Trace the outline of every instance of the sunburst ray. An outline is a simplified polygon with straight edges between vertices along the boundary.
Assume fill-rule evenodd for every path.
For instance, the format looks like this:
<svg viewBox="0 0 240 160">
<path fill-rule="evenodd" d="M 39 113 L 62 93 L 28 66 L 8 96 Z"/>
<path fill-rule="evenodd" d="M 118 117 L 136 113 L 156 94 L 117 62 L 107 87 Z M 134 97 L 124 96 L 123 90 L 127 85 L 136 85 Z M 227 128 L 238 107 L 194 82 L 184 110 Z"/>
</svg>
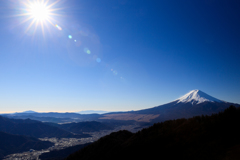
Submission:
<svg viewBox="0 0 240 160">
<path fill-rule="evenodd" d="M 50 2 L 49 0 L 26 0 L 28 1 L 24 0 L 21 2 L 23 6 L 24 7 L 20 10 L 24 13 L 21 13 L 14 16 L 27 17 L 18 24 L 22 24 L 28 22 L 30 23 L 25 31 L 26 34 L 33 26 L 34 35 L 38 27 L 41 27 L 42 34 L 44 35 L 45 33 L 44 27 L 47 27 L 48 29 L 48 25 L 56 26 L 55 25 L 55 23 L 58 21 L 53 17 L 57 16 L 61 16 L 61 14 L 57 13 L 55 13 L 63 8 L 54 8 L 60 1 L 61 0 L 57 0 L 51 3 Z"/>
</svg>

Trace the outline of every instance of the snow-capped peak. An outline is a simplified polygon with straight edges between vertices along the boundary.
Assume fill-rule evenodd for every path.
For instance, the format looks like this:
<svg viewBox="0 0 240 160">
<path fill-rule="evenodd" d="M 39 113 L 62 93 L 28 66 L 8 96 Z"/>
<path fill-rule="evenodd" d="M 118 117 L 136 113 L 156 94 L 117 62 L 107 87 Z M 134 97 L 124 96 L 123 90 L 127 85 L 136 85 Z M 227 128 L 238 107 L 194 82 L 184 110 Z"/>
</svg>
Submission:
<svg viewBox="0 0 240 160">
<path fill-rule="evenodd" d="M 202 103 L 207 101 L 210 102 L 224 102 L 211 96 L 199 90 L 193 90 L 191 91 L 190 92 L 183 96 L 178 99 L 177 98 L 178 103 L 182 102 L 184 103 L 191 102 L 193 104 L 197 104 Z"/>
</svg>

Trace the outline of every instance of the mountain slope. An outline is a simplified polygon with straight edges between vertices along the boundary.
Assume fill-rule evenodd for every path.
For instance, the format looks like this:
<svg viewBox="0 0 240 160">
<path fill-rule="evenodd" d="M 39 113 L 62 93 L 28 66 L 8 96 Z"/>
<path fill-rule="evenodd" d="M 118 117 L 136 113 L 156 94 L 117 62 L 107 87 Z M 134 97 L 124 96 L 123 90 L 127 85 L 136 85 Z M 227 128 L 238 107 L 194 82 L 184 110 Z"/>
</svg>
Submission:
<svg viewBox="0 0 240 160">
<path fill-rule="evenodd" d="M 9 154 L 11 154 L 21 152 L 28 151 L 31 149 L 38 150 L 45 149 L 54 145 L 53 143 L 46 141 L 41 141 L 36 138 L 23 136 L 18 135 L 14 135 L 2 132 L 0 132 L 0 159 Z"/>
<path fill-rule="evenodd" d="M 126 159 L 154 159 L 157 157 L 160 159 L 164 159 L 207 160 L 215 159 L 222 160 L 232 159 L 230 160 L 240 159 L 239 149 L 240 151 L 240 136 L 239 138 L 240 131 L 238 127 L 240 124 L 240 108 L 236 108 L 232 106 L 221 113 L 210 116 L 199 116 L 188 119 L 180 119 L 167 121 L 155 124 L 147 129 L 144 129 L 134 134 L 127 131 L 121 131 L 113 133 L 102 138 L 90 145 L 69 156 L 66 160 L 75 160 L 79 159 L 83 160 L 102 159 L 108 160 L 113 159 L 119 160 Z"/>
<path fill-rule="evenodd" d="M 104 117 L 99 118 L 102 119 L 108 119 L 127 120 L 134 120 L 140 122 L 159 122 L 172 119 L 184 118 L 188 118 L 199 115 L 211 115 L 211 114 L 220 112 L 227 108 L 231 105 L 233 105 L 237 107 L 240 106 L 239 104 L 236 104 L 223 101 L 213 97 L 199 90 L 193 90 L 188 93 L 180 98 L 169 103 L 151 108 L 141 110 L 137 111 L 126 112 L 116 113 L 112 113 L 104 114 Z"/>
<path fill-rule="evenodd" d="M 137 111 L 134 113 L 143 114 L 157 114 L 161 115 L 152 121 L 155 122 L 168 120 L 182 118 L 188 118 L 199 115 L 210 115 L 222 111 L 232 105 L 236 106 L 236 107 L 240 106 L 239 104 L 236 104 L 223 101 L 215 98 L 199 90 L 193 90 L 176 100 L 167 104 L 161 105 L 153 108 Z"/>
</svg>

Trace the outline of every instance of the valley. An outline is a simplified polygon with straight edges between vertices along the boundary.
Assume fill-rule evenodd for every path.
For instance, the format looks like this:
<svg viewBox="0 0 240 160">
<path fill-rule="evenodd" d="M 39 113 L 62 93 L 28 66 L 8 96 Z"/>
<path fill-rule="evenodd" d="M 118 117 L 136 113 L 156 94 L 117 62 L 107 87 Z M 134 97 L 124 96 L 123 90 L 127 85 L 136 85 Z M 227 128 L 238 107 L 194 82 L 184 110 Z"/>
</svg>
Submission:
<svg viewBox="0 0 240 160">
<path fill-rule="evenodd" d="M 12 159 L 19 160 L 39 160 L 39 155 L 40 157 L 43 153 L 44 154 L 55 151 L 60 151 L 67 148 L 80 145 L 89 144 L 94 142 L 107 135 L 108 135 L 113 132 L 117 132 L 121 130 L 127 130 L 133 133 L 134 133 L 142 129 L 139 125 L 135 124 L 136 125 L 132 125 L 120 126 L 112 130 L 104 130 L 97 132 L 86 132 L 85 134 L 91 135 L 91 137 L 85 138 L 58 138 L 54 137 L 50 138 L 39 138 L 39 140 L 44 141 L 46 141 L 54 143 L 54 145 L 46 149 L 38 150 L 30 150 L 26 152 L 18 153 L 11 154 L 4 157 L 4 160 L 14 160 Z M 45 159 L 40 158 L 43 160 Z"/>
</svg>

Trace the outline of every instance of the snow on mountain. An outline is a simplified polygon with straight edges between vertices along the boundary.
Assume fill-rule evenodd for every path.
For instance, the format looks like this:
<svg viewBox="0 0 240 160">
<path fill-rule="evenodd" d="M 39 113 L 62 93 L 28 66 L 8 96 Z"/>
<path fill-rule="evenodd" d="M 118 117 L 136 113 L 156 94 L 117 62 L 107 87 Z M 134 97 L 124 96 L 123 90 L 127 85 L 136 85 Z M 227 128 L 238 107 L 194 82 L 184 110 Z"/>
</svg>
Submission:
<svg viewBox="0 0 240 160">
<path fill-rule="evenodd" d="M 191 102 L 193 104 L 199 104 L 205 102 L 225 102 L 221 100 L 220 100 L 209 95 L 199 90 L 193 90 L 191 91 L 185 95 L 176 100 L 177 102 L 178 103 L 183 102 L 181 103 L 186 103 Z"/>
</svg>

